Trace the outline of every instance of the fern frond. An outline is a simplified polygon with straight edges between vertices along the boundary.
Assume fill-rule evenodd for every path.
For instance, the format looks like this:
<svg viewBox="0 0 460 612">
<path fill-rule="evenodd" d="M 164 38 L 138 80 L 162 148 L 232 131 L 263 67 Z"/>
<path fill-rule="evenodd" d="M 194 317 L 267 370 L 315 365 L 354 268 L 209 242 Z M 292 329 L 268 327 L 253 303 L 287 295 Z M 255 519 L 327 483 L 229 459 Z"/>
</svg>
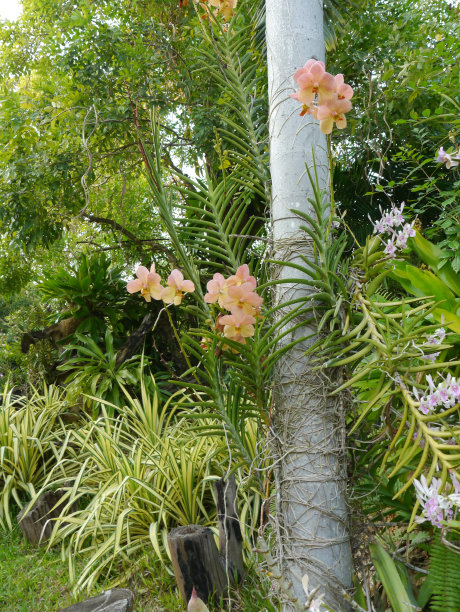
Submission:
<svg viewBox="0 0 460 612">
<path fill-rule="evenodd" d="M 430 610 L 437 612 L 458 612 L 460 609 L 460 555 L 446 546 L 441 542 L 438 536 L 430 548 L 430 571 L 429 578 L 432 595 L 430 602 Z"/>
</svg>

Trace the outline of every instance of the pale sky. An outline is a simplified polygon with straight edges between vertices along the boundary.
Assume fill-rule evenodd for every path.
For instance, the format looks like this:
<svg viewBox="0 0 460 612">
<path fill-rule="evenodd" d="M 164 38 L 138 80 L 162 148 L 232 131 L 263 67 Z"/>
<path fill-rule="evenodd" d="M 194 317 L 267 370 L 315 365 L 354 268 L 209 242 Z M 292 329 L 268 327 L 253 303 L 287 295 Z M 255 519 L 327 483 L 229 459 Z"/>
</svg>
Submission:
<svg viewBox="0 0 460 612">
<path fill-rule="evenodd" d="M 0 0 L 0 19 L 4 19 L 13 20 L 17 19 L 22 11 L 22 7 L 20 1 L 21 0 Z"/>
</svg>

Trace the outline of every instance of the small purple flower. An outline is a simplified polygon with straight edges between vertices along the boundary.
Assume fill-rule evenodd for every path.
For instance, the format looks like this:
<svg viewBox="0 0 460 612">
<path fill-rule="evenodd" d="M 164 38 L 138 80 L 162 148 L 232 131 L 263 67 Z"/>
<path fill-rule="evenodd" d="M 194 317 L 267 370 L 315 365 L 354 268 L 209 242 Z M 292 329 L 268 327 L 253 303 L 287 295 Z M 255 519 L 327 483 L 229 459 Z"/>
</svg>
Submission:
<svg viewBox="0 0 460 612">
<path fill-rule="evenodd" d="M 438 393 L 442 403 L 444 403 L 449 402 L 450 398 L 447 389 L 442 388 L 444 389 L 439 389 Z"/>
<path fill-rule="evenodd" d="M 408 223 L 404 224 L 405 219 L 402 214 L 405 204 L 403 201 L 399 208 L 392 204 L 391 210 L 381 211 L 382 215 L 380 220 L 375 222 L 369 217 L 373 225 L 373 233 L 382 234 L 390 234 L 390 238 L 387 242 L 384 252 L 391 258 L 395 257 L 398 249 L 403 249 L 407 247 L 407 238 L 415 236 L 416 232 L 413 228 L 413 224 Z M 403 229 L 397 232 L 393 228 L 403 225 Z"/>
<path fill-rule="evenodd" d="M 421 358 L 425 360 L 429 361 L 433 363 L 435 362 L 437 357 L 439 356 L 440 352 L 436 352 L 426 355 L 424 354 Z"/>
<path fill-rule="evenodd" d="M 425 398 L 422 398 L 419 409 L 422 413 L 426 415 L 427 414 L 431 411 L 431 407 L 429 403 L 427 402 Z"/>
<path fill-rule="evenodd" d="M 388 212 L 385 212 L 383 217 L 382 220 L 384 224 L 390 227 L 393 225 L 393 221 L 394 221 L 392 212 L 390 211 L 386 211 Z"/>
<path fill-rule="evenodd" d="M 407 244 L 407 236 L 404 231 L 399 231 L 397 235 L 396 246 L 402 248 L 406 248 Z"/>
<path fill-rule="evenodd" d="M 415 521 L 420 522 L 428 520 L 436 527 L 441 528 L 443 521 L 446 517 L 450 518 L 452 509 L 452 500 L 444 496 L 439 493 L 442 485 L 441 479 L 433 478 L 429 486 L 428 485 L 425 475 L 422 475 L 419 482 L 416 478 L 414 481 L 414 486 L 416 490 L 417 497 L 423 508 L 423 516 L 426 518 L 417 517 Z"/>
<path fill-rule="evenodd" d="M 439 163 L 445 163 L 446 159 L 449 157 L 445 151 L 444 150 L 442 145 L 438 151 L 438 156 L 436 160 Z"/>
<path fill-rule="evenodd" d="M 410 224 L 406 223 L 403 228 L 403 230 L 407 237 L 415 237 L 416 233 L 416 231 L 413 227 L 413 224 Z"/>
<path fill-rule="evenodd" d="M 424 508 L 427 519 L 435 526 L 439 528 L 442 528 L 443 514 L 442 510 L 439 506 L 438 502 L 437 498 L 432 498 L 427 501 Z"/>
<path fill-rule="evenodd" d="M 380 219 L 374 226 L 374 232 L 383 233 L 387 230 L 387 227 L 385 223 L 381 220 Z"/>
<path fill-rule="evenodd" d="M 388 255 L 392 258 L 395 257 L 396 249 L 396 247 L 392 239 L 391 239 L 387 241 L 387 244 L 385 248 L 384 253 Z"/>
<path fill-rule="evenodd" d="M 400 208 L 394 207 L 392 209 L 393 218 L 393 222 L 392 225 L 396 227 L 402 225 L 404 222 L 404 218 L 402 214 L 405 204 L 403 201 Z"/>
<path fill-rule="evenodd" d="M 445 164 L 446 168 L 449 169 L 452 167 L 455 167 L 459 165 L 459 160 L 458 158 L 460 151 L 455 152 L 451 155 L 444 151 L 443 147 L 440 147 L 436 161 L 439 163 Z"/>
</svg>

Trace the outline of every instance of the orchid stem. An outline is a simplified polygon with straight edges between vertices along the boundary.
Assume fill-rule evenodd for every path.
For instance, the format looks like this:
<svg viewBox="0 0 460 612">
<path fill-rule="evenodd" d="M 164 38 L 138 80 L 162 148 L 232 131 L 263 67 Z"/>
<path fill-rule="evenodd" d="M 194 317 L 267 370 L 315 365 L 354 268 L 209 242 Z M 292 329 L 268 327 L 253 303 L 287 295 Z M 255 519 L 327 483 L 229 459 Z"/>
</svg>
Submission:
<svg viewBox="0 0 460 612">
<path fill-rule="evenodd" d="M 189 359 L 187 354 L 184 348 L 178 333 L 173 321 L 171 315 L 167 306 L 166 305 L 165 309 L 174 334 L 180 348 L 181 352 L 183 355 L 189 369 L 193 369 Z M 196 379 L 196 374 L 194 374 L 194 375 Z"/>
<path fill-rule="evenodd" d="M 327 152 L 329 164 L 329 182 L 330 212 L 329 229 L 330 229 L 333 217 L 335 213 L 334 191 L 333 184 L 333 175 L 334 167 L 332 151 L 332 145 L 331 134 L 326 134 L 327 146 Z"/>
</svg>

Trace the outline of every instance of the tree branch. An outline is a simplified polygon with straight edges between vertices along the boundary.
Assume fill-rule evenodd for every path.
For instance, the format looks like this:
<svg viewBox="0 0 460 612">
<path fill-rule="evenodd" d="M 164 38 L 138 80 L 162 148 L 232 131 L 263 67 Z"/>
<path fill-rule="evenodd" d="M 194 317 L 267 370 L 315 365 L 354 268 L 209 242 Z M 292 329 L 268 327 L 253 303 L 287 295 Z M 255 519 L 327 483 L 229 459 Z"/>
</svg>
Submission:
<svg viewBox="0 0 460 612">
<path fill-rule="evenodd" d="M 140 239 L 127 229 L 113 219 L 107 218 L 85 213 L 84 218 L 91 222 L 109 226 L 109 227 L 120 232 L 125 236 L 135 245 L 139 247 L 141 253 L 143 253 L 143 248 L 146 244 L 154 252 L 162 252 L 174 266 L 178 265 L 177 259 L 172 251 L 163 245 L 157 243 L 156 239 L 152 239 L 146 240 Z"/>
</svg>

